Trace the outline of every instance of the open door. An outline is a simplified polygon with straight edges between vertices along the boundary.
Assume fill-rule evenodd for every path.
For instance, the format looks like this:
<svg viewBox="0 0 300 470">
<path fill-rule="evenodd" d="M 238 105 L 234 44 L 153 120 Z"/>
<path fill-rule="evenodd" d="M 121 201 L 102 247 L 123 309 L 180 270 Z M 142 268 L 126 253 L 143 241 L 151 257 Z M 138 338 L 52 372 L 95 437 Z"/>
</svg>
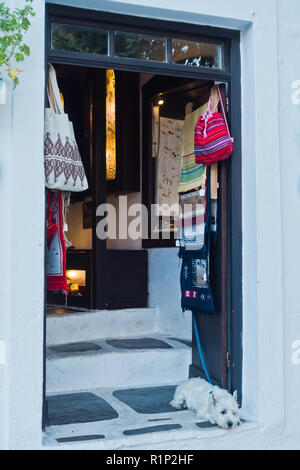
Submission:
<svg viewBox="0 0 300 470">
<path fill-rule="evenodd" d="M 227 221 L 228 215 L 228 194 L 227 189 L 228 171 L 228 167 L 231 163 L 230 159 L 217 164 L 218 179 L 217 236 L 214 243 L 212 238 L 210 253 L 210 279 L 216 311 L 216 315 L 197 314 L 196 316 L 200 341 L 206 365 L 212 381 L 216 384 L 224 388 L 228 388 L 228 382 L 229 364 L 230 358 L 227 347 L 228 326 L 227 322 L 228 316 L 228 295 L 229 284 L 227 259 L 228 241 L 227 233 L 228 227 Z M 194 325 L 193 326 L 192 357 L 192 363 L 190 369 L 190 374 L 192 377 L 199 376 L 206 378 L 201 364 L 195 336 Z M 223 101 L 223 103 L 227 103 L 226 89 L 224 85 L 219 85 Z M 220 103 L 219 110 L 222 114 Z"/>
<path fill-rule="evenodd" d="M 222 162 L 218 164 L 218 180 L 219 184 L 218 199 L 218 213 L 217 222 L 218 230 L 216 243 L 212 245 L 210 252 L 210 278 L 216 311 L 216 315 L 196 314 L 200 341 L 206 365 L 213 383 L 226 388 L 229 357 L 227 351 L 227 226 L 226 222 L 227 218 L 227 166 L 230 162 Z M 194 377 L 201 376 L 206 378 L 202 367 L 196 342 L 194 327 L 193 328 L 192 355 L 192 363 L 190 367 L 190 376 Z"/>
<path fill-rule="evenodd" d="M 210 271 L 211 284 L 217 315 L 198 314 L 197 318 L 200 340 L 203 350 L 207 367 L 213 382 L 225 388 L 227 387 L 228 360 L 227 347 L 227 293 L 229 288 L 227 270 L 227 185 L 229 160 L 218 164 L 218 180 L 219 186 L 218 193 L 217 234 L 216 242 L 211 242 Z M 143 202 L 147 207 L 156 202 L 155 198 L 156 172 L 157 174 L 156 162 L 152 155 L 152 127 L 148 125 L 151 121 L 152 103 L 155 102 L 155 98 L 163 95 L 165 102 L 160 111 L 160 117 L 183 120 L 186 114 L 201 107 L 208 102 L 212 87 L 215 82 L 207 80 L 192 80 L 170 77 L 154 76 L 143 86 Z M 192 354 L 192 363 L 190 367 L 190 377 L 201 376 L 205 377 L 200 360 L 194 331 L 193 331 Z M 175 242 L 174 238 L 151 240 L 149 234 L 149 240 L 144 240 L 144 246 L 149 248 L 158 247 L 175 247 Z M 225 86 L 221 85 L 220 88 L 224 103 L 226 102 Z M 147 224 L 150 226 L 150 219 Z"/>
</svg>

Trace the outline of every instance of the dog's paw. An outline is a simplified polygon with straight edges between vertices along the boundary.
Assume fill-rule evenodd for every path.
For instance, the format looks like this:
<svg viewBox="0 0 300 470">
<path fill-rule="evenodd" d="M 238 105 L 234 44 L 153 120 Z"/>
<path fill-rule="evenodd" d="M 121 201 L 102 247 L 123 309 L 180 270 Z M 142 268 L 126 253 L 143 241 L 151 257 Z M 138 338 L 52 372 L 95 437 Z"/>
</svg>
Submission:
<svg viewBox="0 0 300 470">
<path fill-rule="evenodd" d="M 176 409 L 181 409 L 181 407 L 180 403 L 179 403 L 174 400 L 173 400 L 169 403 L 170 405 L 170 406 Z"/>
</svg>

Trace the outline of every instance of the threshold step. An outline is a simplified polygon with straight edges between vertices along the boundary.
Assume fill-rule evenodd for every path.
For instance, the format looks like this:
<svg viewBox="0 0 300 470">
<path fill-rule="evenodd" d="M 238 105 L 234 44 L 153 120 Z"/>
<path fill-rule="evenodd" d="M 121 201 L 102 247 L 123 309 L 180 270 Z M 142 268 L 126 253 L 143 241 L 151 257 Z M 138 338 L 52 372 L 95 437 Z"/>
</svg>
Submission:
<svg viewBox="0 0 300 470">
<path fill-rule="evenodd" d="M 188 372 L 191 361 L 191 349 L 188 340 L 176 339 L 157 334 L 131 338 L 111 338 L 52 345 L 47 347 L 47 363 L 46 367 L 47 393 L 62 392 L 103 387 L 121 387 L 161 384 L 186 380 L 188 376 Z"/>
<path fill-rule="evenodd" d="M 117 338 L 121 336 L 140 336 L 158 331 L 158 310 L 154 308 L 126 309 L 116 310 L 100 310 L 96 311 L 86 310 L 81 310 L 57 308 L 47 308 L 46 329 L 47 345 L 61 344 L 107 338 Z"/>
<path fill-rule="evenodd" d="M 201 436 L 211 438 L 213 432 L 217 435 L 227 432 L 206 421 L 200 420 L 191 410 L 175 410 L 169 404 L 173 397 L 177 382 L 169 384 L 160 384 L 150 387 L 101 388 L 58 394 L 52 394 L 48 396 L 49 420 L 44 439 L 44 446 L 57 446 L 67 448 L 74 448 L 74 446 L 109 449 L 127 448 L 145 444 L 179 441 L 187 439 L 197 439 Z"/>
</svg>

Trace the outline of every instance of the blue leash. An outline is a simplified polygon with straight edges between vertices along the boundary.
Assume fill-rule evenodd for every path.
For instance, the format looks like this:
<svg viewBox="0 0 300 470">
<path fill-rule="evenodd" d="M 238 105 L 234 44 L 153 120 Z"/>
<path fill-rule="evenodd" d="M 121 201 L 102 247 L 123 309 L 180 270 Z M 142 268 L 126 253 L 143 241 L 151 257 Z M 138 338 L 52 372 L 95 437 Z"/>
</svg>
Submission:
<svg viewBox="0 0 300 470">
<path fill-rule="evenodd" d="M 196 315 L 193 311 L 193 320 L 194 328 L 196 339 L 197 346 L 200 359 L 201 363 L 207 379 L 210 384 L 213 385 L 208 371 L 206 366 L 202 350 L 200 341 L 198 327 L 196 319 Z"/>
</svg>

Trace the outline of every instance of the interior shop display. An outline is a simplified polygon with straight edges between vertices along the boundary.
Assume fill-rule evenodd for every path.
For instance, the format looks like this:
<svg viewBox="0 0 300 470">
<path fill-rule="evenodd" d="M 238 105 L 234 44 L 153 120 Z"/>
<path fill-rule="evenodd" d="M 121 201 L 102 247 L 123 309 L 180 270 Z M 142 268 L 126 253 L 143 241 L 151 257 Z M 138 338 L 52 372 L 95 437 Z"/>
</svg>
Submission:
<svg viewBox="0 0 300 470">
<path fill-rule="evenodd" d="M 73 192 L 85 191 L 88 187 L 88 183 L 76 141 L 72 122 L 68 119 L 68 114 L 65 113 L 61 96 L 58 86 L 54 67 L 49 63 L 49 72 L 48 95 L 50 107 L 45 109 L 44 151 L 45 183 L 47 188 Z"/>
<path fill-rule="evenodd" d="M 143 168 L 142 201 L 150 213 L 156 203 L 159 207 L 159 215 L 155 219 L 148 217 L 148 238 L 143 240 L 144 248 L 175 246 L 178 234 L 179 193 L 191 191 L 205 185 L 205 176 L 206 166 L 195 164 L 194 145 L 194 130 L 197 119 L 201 113 L 205 111 L 213 82 L 206 80 L 192 80 L 183 78 L 155 75 L 147 77 L 142 75 L 142 129 L 143 133 L 142 146 L 142 164 Z M 170 212 L 164 211 L 165 204 Z"/>
<path fill-rule="evenodd" d="M 218 191 L 218 170 L 216 162 L 227 158 L 233 153 L 233 143 L 226 118 L 222 97 L 218 85 L 211 88 L 208 104 L 186 115 L 183 130 L 181 180 L 184 176 L 190 181 L 185 181 L 187 185 L 179 185 L 180 201 L 180 211 L 178 241 L 180 247 L 179 255 L 182 259 L 181 274 L 182 310 L 191 310 L 195 313 L 201 313 L 212 314 L 216 313 L 213 296 L 210 284 L 210 249 L 212 236 L 216 244 L 218 207 L 217 195 Z M 193 177 L 197 172 L 197 166 L 199 171 L 203 169 L 203 180 Z M 194 133 L 194 153 L 192 149 L 191 128 Z M 190 192 L 182 191 L 191 185 L 195 189 Z M 224 118 L 217 110 L 221 103 Z"/>
</svg>

